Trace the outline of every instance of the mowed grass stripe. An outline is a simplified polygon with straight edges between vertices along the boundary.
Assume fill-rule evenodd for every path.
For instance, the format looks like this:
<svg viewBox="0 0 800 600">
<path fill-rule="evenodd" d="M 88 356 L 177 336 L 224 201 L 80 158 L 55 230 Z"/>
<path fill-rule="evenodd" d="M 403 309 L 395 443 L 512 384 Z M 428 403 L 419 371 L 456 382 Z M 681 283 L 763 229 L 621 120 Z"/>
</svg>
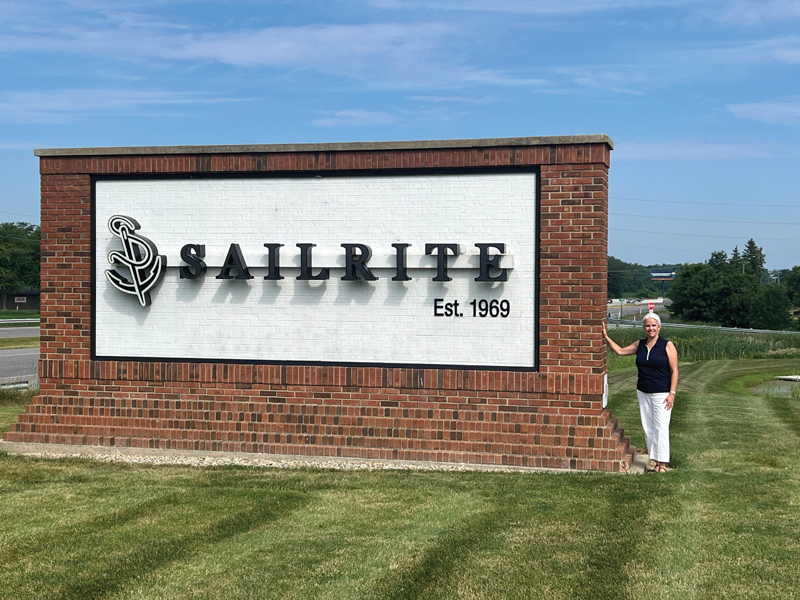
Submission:
<svg viewBox="0 0 800 600">
<path fill-rule="evenodd" d="M 672 429 L 676 470 L 662 475 L 441 473 L 293 471 L 245 468 L 202 469 L 103 464 L 87 460 L 50 461 L 0 456 L 0 598 L 21 598 L 407 598 L 796 598 L 800 589 L 800 474 L 800 447 L 794 425 L 800 417 L 797 400 L 764 398 L 727 391 L 731 379 L 797 367 L 797 361 L 764 360 L 684 364 Z M 613 372 L 610 406 L 628 432 L 641 437 L 633 371 Z"/>
<path fill-rule="evenodd" d="M 800 443 L 800 409 L 798 409 L 799 402 L 795 399 L 794 402 L 785 398 L 764 398 L 764 402 L 768 406 L 772 413 L 793 435 L 795 443 Z"/>
<path fill-rule="evenodd" d="M 131 592 L 123 597 L 193 597 L 200 592 L 196 582 L 205 581 L 202 592 L 210 597 L 223 597 L 232 593 L 249 597 L 282 598 L 354 598 L 366 593 L 371 583 L 384 572 L 385 567 L 448 528 L 454 520 L 474 509 L 475 497 L 436 486 L 429 489 L 425 481 L 406 473 L 390 474 L 376 473 L 364 478 L 347 474 L 340 483 L 318 493 L 306 509 L 263 530 L 250 532 L 244 537 L 208 550 L 190 561 L 183 561 L 157 573 L 137 592 Z M 330 480 L 329 473 L 307 473 L 301 476 L 313 481 Z M 428 493 L 420 494 L 420 486 Z"/>
<path fill-rule="evenodd" d="M 725 590 L 725 597 L 798 597 L 790 582 L 798 580 L 800 560 L 795 536 L 800 529 L 796 511 L 787 513 L 785 508 L 798 506 L 797 483 L 798 445 L 766 407 L 781 400 L 719 393 L 722 383 L 731 381 L 732 373 L 742 375 L 782 367 L 797 368 L 797 361 L 748 361 L 748 366 L 725 362 L 681 365 L 682 379 L 672 423 L 673 461 L 679 469 L 658 479 L 669 484 L 670 495 L 661 490 L 654 497 L 654 515 L 663 522 L 663 536 L 650 538 L 640 545 L 638 566 L 650 565 L 647 569 L 636 568 L 623 597 L 710 597 Z M 635 437 L 641 437 L 634 395 L 625 388 L 614 395 L 614 411 Z M 635 372 L 619 372 L 611 376 L 628 384 L 635 383 Z M 783 399 L 783 410 L 795 417 L 798 413 L 798 403 Z M 780 523 L 772 529 L 766 523 Z"/>
<path fill-rule="evenodd" d="M 130 507 L 109 510 L 91 519 L 61 524 L 49 531 L 43 531 L 16 544 L 4 546 L 1 562 L 11 567 L 12 577 L 4 582 L 4 593 L 9 597 L 24 597 L 24 590 L 42 598 L 100 598 L 155 570 L 185 556 L 194 554 L 205 545 L 212 545 L 279 518 L 301 506 L 304 500 L 300 494 L 289 492 L 274 494 L 256 503 L 230 490 L 212 491 L 182 490 L 169 492 Z M 26 582 L 14 580 L 14 572 L 25 573 Z M 37 586 L 31 590 L 31 582 Z"/>
<path fill-rule="evenodd" d="M 507 515 L 501 506 L 494 505 L 491 509 L 462 517 L 454 525 L 427 542 L 400 556 L 382 578 L 362 597 L 369 598 L 384 598 L 388 600 L 423 597 L 430 598 L 453 598 L 453 584 L 457 583 L 471 556 L 487 550 L 495 541 L 498 531 L 506 527 Z"/>
<path fill-rule="evenodd" d="M 704 421 L 703 436 L 691 442 L 694 447 L 708 448 L 698 459 L 705 468 L 696 488 L 703 493 L 706 526 L 710 531 L 705 540 L 703 555 L 708 560 L 713 557 L 719 586 L 726 584 L 733 590 L 753 594 L 753 582 L 745 573 L 759 573 L 758 587 L 776 595 L 770 597 L 797 597 L 798 590 L 787 583 L 797 578 L 800 560 L 796 535 L 800 528 L 800 516 L 797 510 L 800 479 L 797 470 L 800 459 L 796 437 L 783 421 L 775 418 L 771 400 L 757 396 L 708 393 L 704 398 L 705 419 L 701 419 L 699 410 L 694 411 L 696 422 Z M 716 374 L 708 379 L 709 392 L 729 387 L 738 378 L 760 371 L 764 374 L 772 373 L 776 366 L 797 369 L 798 363 L 759 364 L 733 364 L 727 374 Z M 798 402 L 783 398 L 783 407 L 797 415 Z M 711 576 L 705 578 L 706 585 L 711 586 L 714 580 Z"/>
</svg>

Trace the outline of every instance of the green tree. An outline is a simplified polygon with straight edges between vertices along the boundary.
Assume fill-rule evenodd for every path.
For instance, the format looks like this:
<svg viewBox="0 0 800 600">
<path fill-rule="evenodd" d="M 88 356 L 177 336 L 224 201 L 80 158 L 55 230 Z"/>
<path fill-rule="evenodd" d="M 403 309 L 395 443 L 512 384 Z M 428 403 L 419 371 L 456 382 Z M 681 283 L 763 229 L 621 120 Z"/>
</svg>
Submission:
<svg viewBox="0 0 800 600">
<path fill-rule="evenodd" d="M 764 267 L 766 260 L 762 247 L 757 246 L 756 242 L 751 237 L 748 241 L 742 253 L 742 259 L 745 266 L 745 271 L 751 275 L 758 283 L 762 283 Z"/>
<path fill-rule="evenodd" d="M 683 265 L 679 270 L 671 292 L 672 304 L 671 311 L 678 316 L 688 320 L 710 322 L 732 327 L 771 329 L 786 329 L 791 325 L 790 300 L 796 298 L 800 303 L 800 267 L 787 273 L 785 285 L 762 285 L 766 259 L 762 249 L 750 238 L 742 255 L 736 246 L 729 261 L 724 251 L 713 252 L 710 259 L 705 263 Z"/>
<path fill-rule="evenodd" d="M 758 288 L 751 275 L 727 269 L 720 271 L 704 263 L 683 265 L 679 270 L 671 291 L 672 304 L 671 311 L 684 319 L 693 321 L 710 322 L 729 327 L 750 327 L 750 308 L 756 296 Z"/>
<path fill-rule="evenodd" d="M 789 310 L 790 304 L 787 294 L 786 287 L 782 284 L 773 284 L 761 287 L 758 291 L 755 298 L 750 307 L 749 321 L 752 328 L 758 329 L 785 330 L 789 328 L 791 323 Z"/>
<path fill-rule="evenodd" d="M 608 256 L 608 296 L 617 298 L 622 296 L 624 292 L 632 287 L 633 277 L 629 264 L 612 256 Z"/>
<path fill-rule="evenodd" d="M 40 226 L 19 222 L 15 223 L 0 223 L 0 293 L 2 297 L 2 308 L 6 308 L 7 295 L 27 288 L 39 289 L 40 267 Z"/>
<path fill-rule="evenodd" d="M 714 314 L 714 321 L 724 326 L 731 327 L 741 327 L 745 328 L 752 327 L 750 323 L 751 307 L 758 295 L 758 284 L 750 274 L 734 270 L 722 275 L 717 281 L 715 287 L 709 292 L 713 298 Z"/>
<path fill-rule="evenodd" d="M 670 297 L 672 301 L 670 311 L 676 315 L 690 321 L 716 322 L 716 313 L 715 304 L 717 300 L 715 290 L 719 287 L 722 276 L 720 272 L 704 263 L 697 263 L 693 264 L 686 264 L 680 267 L 670 290 Z"/>
<path fill-rule="evenodd" d="M 710 258 L 706 263 L 713 268 L 718 271 L 723 271 L 728 270 L 729 264 L 727 253 L 724 251 L 713 251 Z"/>
<path fill-rule="evenodd" d="M 786 287 L 788 299 L 794 307 L 800 308 L 800 265 L 796 265 L 790 270 L 785 271 L 782 275 L 781 281 Z"/>
<path fill-rule="evenodd" d="M 614 298 L 633 294 L 637 289 L 636 296 L 646 296 L 661 295 L 662 282 L 653 282 L 650 278 L 650 270 L 675 271 L 675 265 L 656 265 L 646 266 L 636 263 L 629 263 L 608 255 L 608 296 Z M 667 282 L 663 289 L 668 290 L 672 282 Z"/>
</svg>

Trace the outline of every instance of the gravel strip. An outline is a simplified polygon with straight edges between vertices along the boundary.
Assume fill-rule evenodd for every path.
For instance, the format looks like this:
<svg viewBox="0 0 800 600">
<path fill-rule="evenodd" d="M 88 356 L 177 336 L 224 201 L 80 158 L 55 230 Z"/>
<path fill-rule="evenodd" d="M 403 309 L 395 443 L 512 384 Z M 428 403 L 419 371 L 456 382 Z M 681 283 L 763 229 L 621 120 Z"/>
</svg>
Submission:
<svg viewBox="0 0 800 600">
<path fill-rule="evenodd" d="M 119 454 L 91 454 L 39 452 L 27 455 L 31 456 L 51 459 L 66 458 L 88 458 L 104 462 L 115 462 L 160 465 L 178 465 L 202 467 L 211 467 L 228 465 L 290 469 L 305 468 L 313 468 L 351 471 L 402 470 L 456 472 L 479 471 L 508 472 L 508 468 L 475 465 L 436 463 L 402 463 L 362 460 L 357 461 L 329 459 L 325 460 L 306 459 L 286 459 L 274 460 L 267 458 L 245 457 L 181 456 Z"/>
</svg>

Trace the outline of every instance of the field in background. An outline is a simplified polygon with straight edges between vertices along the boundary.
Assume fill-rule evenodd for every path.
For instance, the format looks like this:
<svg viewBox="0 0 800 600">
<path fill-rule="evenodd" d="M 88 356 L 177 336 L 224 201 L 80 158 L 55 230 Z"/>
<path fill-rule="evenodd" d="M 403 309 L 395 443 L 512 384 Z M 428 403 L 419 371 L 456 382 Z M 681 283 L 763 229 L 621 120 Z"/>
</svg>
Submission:
<svg viewBox="0 0 800 600">
<path fill-rule="evenodd" d="M 394 472 L 347 472 L 224 467 L 206 468 L 109 464 L 82 459 L 49 460 L 0 455 L 0 598 L 334 598 L 510 598 L 586 599 L 651 598 L 797 598 L 800 587 L 800 403 L 795 400 L 752 396 L 735 383 L 745 378 L 749 383 L 797 368 L 797 360 L 695 362 L 683 366 L 672 426 L 674 472 L 647 475 Z M 634 369 L 612 372 L 610 407 L 636 443 L 641 444 Z"/>
<path fill-rule="evenodd" d="M 692 329 L 672 328 L 665 322 L 661 331 L 661 335 L 675 344 L 680 362 L 691 362 L 713 360 L 771 358 L 800 358 L 800 334 L 741 333 L 708 329 Z M 641 327 L 626 327 L 614 328 L 613 323 L 609 328 L 609 334 L 612 339 L 623 347 L 645 337 Z M 629 368 L 635 366 L 635 357 L 619 357 L 609 350 L 609 371 Z M 790 373 L 800 375 L 800 361 L 797 361 L 797 373 Z"/>
</svg>

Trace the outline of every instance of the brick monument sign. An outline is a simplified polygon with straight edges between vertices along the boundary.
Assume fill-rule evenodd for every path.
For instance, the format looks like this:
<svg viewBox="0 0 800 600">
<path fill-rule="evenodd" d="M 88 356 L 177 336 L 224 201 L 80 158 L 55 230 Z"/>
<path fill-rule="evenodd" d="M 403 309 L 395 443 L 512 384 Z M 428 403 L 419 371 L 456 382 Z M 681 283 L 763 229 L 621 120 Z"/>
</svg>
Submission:
<svg viewBox="0 0 800 600">
<path fill-rule="evenodd" d="M 573 469 L 626 470 L 634 451 L 605 406 L 606 350 L 599 329 L 606 312 L 609 137 L 589 136 L 379 143 L 175 147 L 139 147 L 37 150 L 41 171 L 42 240 L 40 393 L 4 438 L 4 446 L 27 447 L 35 443 L 401 460 Z"/>
</svg>

